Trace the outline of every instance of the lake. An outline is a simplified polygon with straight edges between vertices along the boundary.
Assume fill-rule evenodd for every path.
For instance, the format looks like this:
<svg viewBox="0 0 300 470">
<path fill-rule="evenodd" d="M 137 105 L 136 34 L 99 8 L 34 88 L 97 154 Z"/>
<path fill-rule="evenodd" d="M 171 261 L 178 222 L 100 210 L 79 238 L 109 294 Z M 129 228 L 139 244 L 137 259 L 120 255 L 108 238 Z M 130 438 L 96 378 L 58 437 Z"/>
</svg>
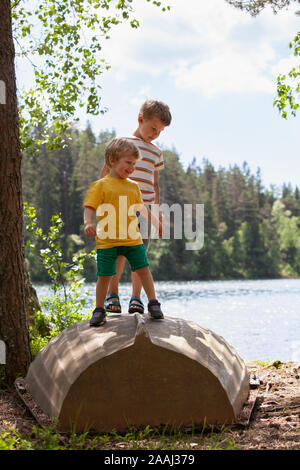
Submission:
<svg viewBox="0 0 300 470">
<path fill-rule="evenodd" d="M 245 361 L 253 360 L 272 361 L 277 359 L 283 362 L 290 361 L 300 361 L 300 279 L 256 280 L 222 281 L 159 282 L 155 283 L 158 298 L 165 316 L 178 317 L 194 322 L 211 330 L 220 335 L 232 346 Z M 131 291 L 131 283 L 121 283 L 119 292 L 123 312 L 127 312 Z M 92 307 L 94 300 L 95 284 L 86 284 L 85 288 L 90 290 L 88 307 Z M 39 297 L 49 295 L 49 286 L 37 285 L 36 289 Z M 143 293 L 142 298 L 146 306 L 146 297 Z"/>
</svg>

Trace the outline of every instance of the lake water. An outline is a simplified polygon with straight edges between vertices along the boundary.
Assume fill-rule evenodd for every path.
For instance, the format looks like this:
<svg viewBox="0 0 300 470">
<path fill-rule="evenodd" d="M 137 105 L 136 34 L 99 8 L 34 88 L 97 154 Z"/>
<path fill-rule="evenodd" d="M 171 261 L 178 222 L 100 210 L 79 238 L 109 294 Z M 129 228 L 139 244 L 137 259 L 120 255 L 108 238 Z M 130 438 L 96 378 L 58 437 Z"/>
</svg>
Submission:
<svg viewBox="0 0 300 470">
<path fill-rule="evenodd" d="M 252 360 L 272 361 L 276 359 L 283 361 L 300 361 L 300 278 L 290 280 L 195 281 L 187 282 L 155 282 L 157 297 L 162 304 L 162 308 L 165 316 L 178 317 L 195 322 L 211 330 L 220 335 L 232 346 L 245 361 Z M 121 283 L 119 293 L 123 312 L 127 312 L 131 291 L 131 283 Z M 94 300 L 95 284 L 86 284 L 85 288 L 91 289 L 87 306 L 92 307 Z M 38 296 L 48 296 L 50 291 L 49 286 L 36 286 Z M 146 306 L 146 297 L 143 293 L 142 298 Z"/>
</svg>

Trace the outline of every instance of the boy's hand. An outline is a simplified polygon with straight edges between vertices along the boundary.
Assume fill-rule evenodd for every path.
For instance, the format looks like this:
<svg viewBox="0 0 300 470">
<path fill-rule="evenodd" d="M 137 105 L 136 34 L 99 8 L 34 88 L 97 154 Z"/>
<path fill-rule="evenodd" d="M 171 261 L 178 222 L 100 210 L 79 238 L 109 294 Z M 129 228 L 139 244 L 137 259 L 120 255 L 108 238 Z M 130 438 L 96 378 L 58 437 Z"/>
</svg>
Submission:
<svg viewBox="0 0 300 470">
<path fill-rule="evenodd" d="M 159 211 L 156 215 L 154 210 L 151 214 L 151 221 L 153 224 L 158 234 L 159 238 L 163 238 L 162 237 L 165 231 L 166 225 L 162 212 Z"/>
<path fill-rule="evenodd" d="M 85 224 L 84 229 L 85 233 L 87 237 L 95 237 L 96 235 L 96 226 L 93 224 Z"/>
<path fill-rule="evenodd" d="M 166 223 L 164 219 L 163 215 L 161 211 L 157 210 L 157 206 L 156 208 L 155 206 L 153 211 L 149 211 L 151 210 L 145 206 L 142 206 L 142 208 L 138 207 L 136 208 L 140 213 L 143 217 L 151 221 L 151 222 L 155 228 L 158 234 L 159 238 L 162 238 L 166 228 Z"/>
<path fill-rule="evenodd" d="M 166 226 L 165 220 L 164 220 L 162 212 L 159 212 L 159 221 L 158 232 L 159 238 L 162 238 L 163 235 L 165 230 Z"/>
</svg>

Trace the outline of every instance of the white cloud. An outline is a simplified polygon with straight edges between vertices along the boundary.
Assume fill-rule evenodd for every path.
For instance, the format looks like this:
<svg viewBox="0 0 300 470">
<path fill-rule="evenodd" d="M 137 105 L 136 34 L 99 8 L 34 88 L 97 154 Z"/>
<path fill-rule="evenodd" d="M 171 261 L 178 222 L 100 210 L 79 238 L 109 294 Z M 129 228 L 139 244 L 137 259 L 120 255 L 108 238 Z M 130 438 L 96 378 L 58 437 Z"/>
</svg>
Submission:
<svg viewBox="0 0 300 470">
<path fill-rule="evenodd" d="M 286 58 L 282 59 L 272 67 L 272 73 L 276 76 L 279 74 L 286 74 L 293 68 L 294 68 L 298 69 L 300 64 L 299 63 L 299 58 L 294 56 L 293 56 Z"/>
<path fill-rule="evenodd" d="M 240 11 L 231 7 L 223 0 L 211 0 L 207 1 L 191 0 L 187 2 L 180 0 L 174 0 L 170 2 L 173 7 L 171 11 L 171 17 L 172 21 L 177 21 L 181 20 L 182 24 L 186 23 L 187 31 L 181 31 L 185 35 L 190 31 L 197 40 L 198 43 L 211 44 L 215 44 L 222 43 L 230 34 L 233 28 L 237 25 L 241 25 L 245 26 L 251 22 L 251 18 Z"/>
<path fill-rule="evenodd" d="M 135 107 L 139 107 L 143 101 L 150 98 L 151 96 L 151 91 L 150 93 L 151 88 L 150 85 L 146 85 L 142 87 L 141 87 L 133 97 L 129 99 L 130 104 L 136 105 L 135 106 Z"/>
<path fill-rule="evenodd" d="M 282 11 L 275 16 L 268 8 L 255 18 L 230 6 L 223 0 L 198 1 L 168 0 L 172 7 L 171 11 L 163 13 L 157 8 L 145 1 L 136 2 L 134 16 L 140 19 L 141 27 L 137 30 L 131 30 L 128 24 L 122 25 L 115 30 L 104 48 L 108 62 L 112 65 L 112 74 L 117 81 L 138 80 L 138 74 L 149 75 L 149 83 L 152 77 L 167 77 L 172 80 L 175 88 L 188 89 L 207 97 L 213 97 L 221 93 L 253 93 L 257 92 L 274 93 L 274 83 L 275 71 L 291 53 L 289 49 L 278 52 L 278 47 L 291 39 L 297 19 L 292 10 Z"/>
<path fill-rule="evenodd" d="M 103 47 L 107 59 L 114 69 L 116 75 L 120 80 L 124 80 L 127 74 L 141 70 L 146 66 L 149 74 L 156 75 L 170 69 L 170 65 L 177 62 L 179 58 L 188 57 L 191 61 L 202 52 L 210 51 L 214 46 L 218 47 L 226 41 L 232 30 L 237 25 L 247 25 L 251 19 L 237 10 L 231 8 L 222 0 L 211 0 L 207 2 L 196 0 L 189 0 L 188 4 L 182 0 L 169 0 L 172 7 L 170 12 L 162 12 L 157 8 L 145 1 L 140 1 L 135 4 L 135 17 L 139 18 L 141 27 L 136 30 L 131 30 L 127 22 L 118 26 L 117 30 L 112 31 L 111 38 Z"/>
<path fill-rule="evenodd" d="M 175 78 L 175 83 L 177 87 L 185 89 L 198 90 L 205 96 L 209 98 L 221 93 L 251 93 L 255 92 L 274 93 L 274 80 L 266 73 L 269 61 L 274 57 L 274 51 L 267 45 L 261 45 L 260 50 L 254 52 L 246 55 L 241 52 L 234 50 L 234 46 L 229 44 L 226 49 L 216 52 L 210 59 L 201 61 L 197 65 L 190 66 L 186 63 L 181 64 L 172 72 Z"/>
</svg>

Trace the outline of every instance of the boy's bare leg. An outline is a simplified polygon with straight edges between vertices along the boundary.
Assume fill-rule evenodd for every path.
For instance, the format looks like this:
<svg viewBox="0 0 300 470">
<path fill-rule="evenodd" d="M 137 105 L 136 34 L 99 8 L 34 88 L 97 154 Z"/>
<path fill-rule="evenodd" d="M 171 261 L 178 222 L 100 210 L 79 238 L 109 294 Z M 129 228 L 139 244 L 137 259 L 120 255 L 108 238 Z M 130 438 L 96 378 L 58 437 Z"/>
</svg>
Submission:
<svg viewBox="0 0 300 470">
<path fill-rule="evenodd" d="M 145 267 L 135 271 L 140 278 L 143 287 L 147 295 L 148 299 L 148 312 L 151 318 L 155 320 L 163 319 L 164 316 L 160 308 L 160 304 L 156 298 L 156 295 L 152 276 L 149 267 Z"/>
<path fill-rule="evenodd" d="M 125 257 L 123 256 L 119 256 L 117 260 L 116 269 L 116 275 L 112 276 L 108 287 L 107 294 L 118 294 L 119 286 L 119 281 L 123 271 L 125 262 Z M 112 305 L 111 308 L 113 310 L 117 310 L 120 308 L 116 305 Z M 114 299 L 111 300 L 114 301 Z"/>
<path fill-rule="evenodd" d="M 138 274 L 135 271 L 131 273 L 132 285 L 132 297 L 136 297 L 140 298 L 142 289 L 142 283 L 140 278 Z"/>
<path fill-rule="evenodd" d="M 106 323 L 106 315 L 104 307 L 104 302 L 107 290 L 111 276 L 98 276 L 96 287 L 96 307 L 93 312 L 93 314 L 89 322 L 90 327 L 98 327 Z"/>
<path fill-rule="evenodd" d="M 148 300 L 155 299 L 156 299 L 156 295 L 152 276 L 148 266 L 143 268 L 139 269 L 134 272 L 139 279 L 140 282 L 145 291 L 148 298 Z"/>
<path fill-rule="evenodd" d="M 132 297 L 136 297 L 141 298 L 142 284 L 142 283 L 138 274 L 135 271 L 131 273 L 132 285 Z M 145 239 L 143 237 L 143 242 L 147 251 L 149 245 L 151 230 L 151 223 L 148 227 L 148 233 Z"/>
<path fill-rule="evenodd" d="M 110 281 L 112 276 L 98 276 L 98 278 L 96 288 L 96 307 L 100 307 L 104 308 L 104 303 Z"/>
</svg>

